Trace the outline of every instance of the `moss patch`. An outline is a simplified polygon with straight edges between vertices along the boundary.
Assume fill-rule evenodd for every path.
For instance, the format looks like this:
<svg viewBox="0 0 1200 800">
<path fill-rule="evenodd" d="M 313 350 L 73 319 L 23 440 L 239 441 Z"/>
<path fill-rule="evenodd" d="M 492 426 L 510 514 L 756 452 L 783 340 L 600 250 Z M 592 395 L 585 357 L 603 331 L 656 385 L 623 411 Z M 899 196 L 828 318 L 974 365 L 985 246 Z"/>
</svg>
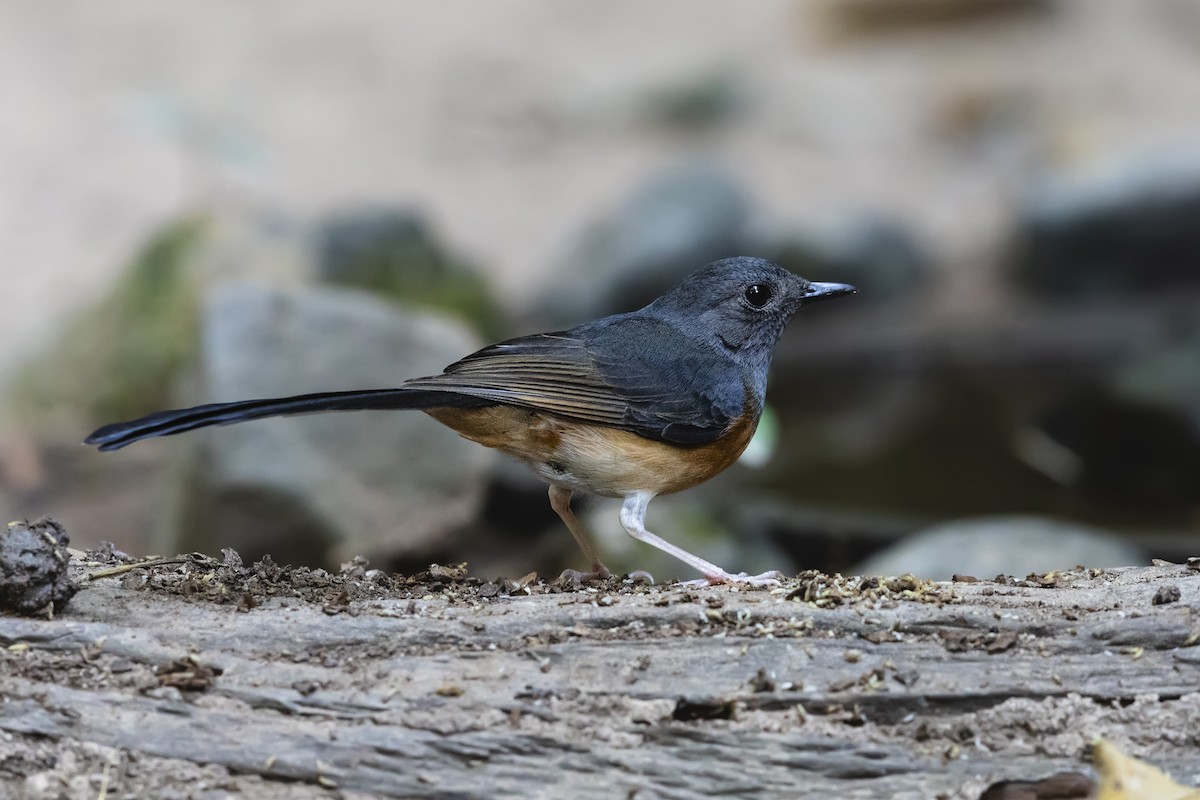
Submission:
<svg viewBox="0 0 1200 800">
<path fill-rule="evenodd" d="M 496 338 L 502 333 L 501 314 L 491 295 L 487 282 L 479 272 L 449 252 L 437 242 L 425 222 L 414 214 L 386 209 L 354 212 L 328 220 L 320 232 L 317 258 L 320 279 L 328 283 L 365 289 L 406 306 L 438 310 L 461 319 L 486 338 Z"/>
<path fill-rule="evenodd" d="M 205 237 L 207 226 L 202 218 L 190 217 L 167 223 L 141 248 L 109 293 L 67 325 L 55 345 L 25 366 L 14 383 L 12 406 L 22 420 L 34 424 L 67 412 L 81 413 L 94 421 L 128 418 L 165 406 L 171 385 L 180 368 L 192 358 L 198 345 L 196 333 L 200 282 L 194 258 Z"/>
</svg>

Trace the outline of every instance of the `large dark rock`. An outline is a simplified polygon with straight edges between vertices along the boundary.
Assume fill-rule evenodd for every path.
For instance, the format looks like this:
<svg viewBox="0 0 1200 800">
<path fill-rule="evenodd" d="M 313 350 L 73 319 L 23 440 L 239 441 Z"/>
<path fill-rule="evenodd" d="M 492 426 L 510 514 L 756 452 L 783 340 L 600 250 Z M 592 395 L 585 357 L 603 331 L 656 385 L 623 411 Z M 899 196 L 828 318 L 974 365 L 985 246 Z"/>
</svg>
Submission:
<svg viewBox="0 0 1200 800">
<path fill-rule="evenodd" d="M 890 302 L 922 286 L 932 266 L 932 257 L 909 229 L 896 220 L 879 214 L 864 213 L 848 216 L 825 228 L 794 233 L 771 239 L 764 237 L 757 245 L 756 252 L 794 272 L 814 280 L 850 283 L 858 288 L 860 294 L 854 299 L 857 305 Z"/>
<path fill-rule="evenodd" d="M 212 553 L 230 545 L 251 558 L 270 551 L 279 561 L 335 562 L 357 554 L 383 559 L 424 554 L 441 548 L 478 513 L 493 452 L 466 441 L 417 411 L 335 413 L 261 421 L 188 435 L 192 447 L 170 483 L 169 526 L 175 537 L 161 546 L 166 551 L 197 549 Z M 180 401 L 185 404 L 395 385 L 406 378 L 436 372 L 480 344 L 462 325 L 440 316 L 400 310 L 363 292 L 326 288 L 286 291 L 244 284 L 219 286 L 205 306 L 202 327 L 203 337 L 196 388 Z"/>
<path fill-rule="evenodd" d="M 1115 165 L 1084 177 L 1052 177 L 1036 187 L 1021 214 L 1018 241 L 1011 267 L 1016 282 L 1032 291 L 1068 298 L 1106 296 L 1120 299 L 1130 294 L 1183 288 L 1200 289 L 1200 155 Z"/>
</svg>

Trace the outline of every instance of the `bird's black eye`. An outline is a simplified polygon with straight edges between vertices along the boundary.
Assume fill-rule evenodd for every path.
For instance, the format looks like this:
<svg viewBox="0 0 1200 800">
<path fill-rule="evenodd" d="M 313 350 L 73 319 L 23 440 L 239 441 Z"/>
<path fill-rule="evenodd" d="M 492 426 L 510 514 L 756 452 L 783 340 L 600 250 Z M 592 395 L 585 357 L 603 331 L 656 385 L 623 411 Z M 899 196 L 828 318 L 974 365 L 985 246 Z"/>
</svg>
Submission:
<svg viewBox="0 0 1200 800">
<path fill-rule="evenodd" d="M 773 293 L 771 286 L 767 284 L 756 283 L 749 286 L 745 291 L 744 296 L 747 303 L 752 307 L 756 309 L 761 309 L 771 300 Z"/>
</svg>

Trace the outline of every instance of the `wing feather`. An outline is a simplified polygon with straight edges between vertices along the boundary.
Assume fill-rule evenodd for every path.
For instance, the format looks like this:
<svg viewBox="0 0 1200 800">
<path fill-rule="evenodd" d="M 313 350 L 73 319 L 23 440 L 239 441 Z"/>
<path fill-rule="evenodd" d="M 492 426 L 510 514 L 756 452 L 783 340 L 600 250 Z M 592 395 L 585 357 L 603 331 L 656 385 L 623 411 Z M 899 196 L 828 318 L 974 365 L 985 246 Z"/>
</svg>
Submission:
<svg viewBox="0 0 1200 800">
<path fill-rule="evenodd" d="M 651 438 L 682 443 L 700 443 L 715 439 L 741 415 L 747 394 L 737 366 L 712 351 L 687 340 L 664 323 L 627 317 L 619 330 L 594 331 L 585 326 L 569 331 L 523 337 L 487 347 L 448 366 L 443 373 L 406 382 L 406 388 L 448 391 L 495 402 L 542 411 L 577 420 L 625 429 Z"/>
</svg>

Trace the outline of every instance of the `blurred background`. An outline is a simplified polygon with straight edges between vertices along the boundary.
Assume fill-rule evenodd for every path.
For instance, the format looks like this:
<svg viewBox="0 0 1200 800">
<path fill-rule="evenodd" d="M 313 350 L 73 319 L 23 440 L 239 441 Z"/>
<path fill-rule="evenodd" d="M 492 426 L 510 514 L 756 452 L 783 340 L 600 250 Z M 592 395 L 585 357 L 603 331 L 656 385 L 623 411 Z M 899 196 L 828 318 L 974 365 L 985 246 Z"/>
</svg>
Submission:
<svg viewBox="0 0 1200 800">
<path fill-rule="evenodd" d="M 0 509 L 10 518 L 54 515 L 82 548 L 107 540 L 134 554 L 236 548 L 245 556 L 334 566 L 356 554 L 399 570 L 468 558 L 476 575 L 551 573 L 583 561 L 545 500 L 545 487 L 491 451 L 463 442 L 421 414 L 375 412 L 259 422 L 98 453 L 77 444 L 96 425 L 166 407 L 259 396 L 390 385 L 435 370 L 490 340 L 569 325 L 642 304 L 704 262 L 736 254 L 768 257 L 812 279 L 855 282 L 861 294 L 802 312 L 780 344 L 770 383 L 770 413 L 743 462 L 707 485 L 651 504 L 651 529 L 734 570 L 804 569 L 991 575 L 1200 555 L 1200 4 L 1183 0 L 799 0 L 566 3 L 555 0 L 402 4 L 384 1 L 163 4 L 154 0 L 42 4 L 0 0 L 0 250 L 6 334 L 0 342 Z M 614 500 L 581 505 L 610 567 L 692 577 L 622 533 Z"/>
</svg>

